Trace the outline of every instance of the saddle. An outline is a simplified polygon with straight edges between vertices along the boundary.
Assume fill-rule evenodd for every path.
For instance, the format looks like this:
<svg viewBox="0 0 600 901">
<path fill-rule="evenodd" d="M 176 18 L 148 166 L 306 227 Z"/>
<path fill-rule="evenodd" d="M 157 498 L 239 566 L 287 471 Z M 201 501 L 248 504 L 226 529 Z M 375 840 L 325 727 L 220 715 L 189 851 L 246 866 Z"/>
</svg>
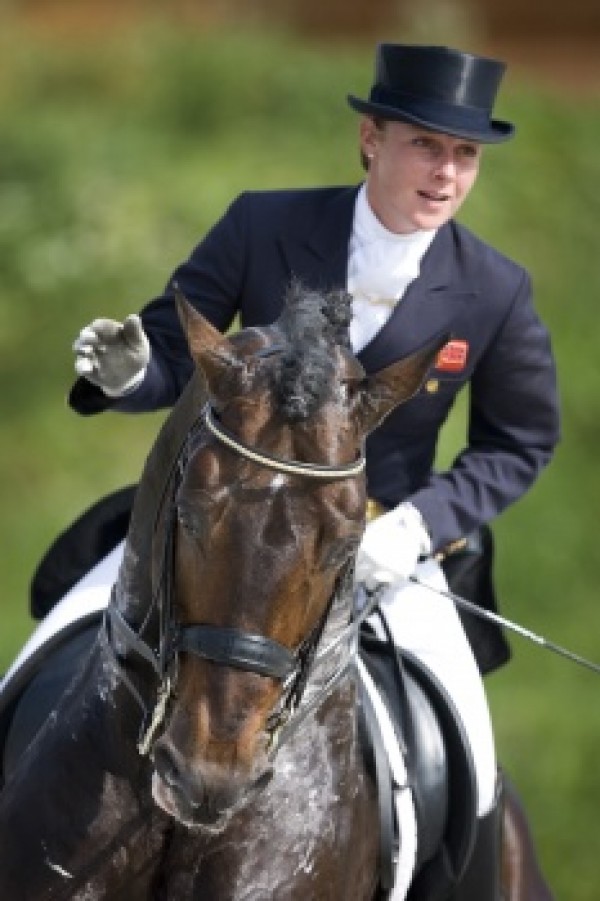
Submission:
<svg viewBox="0 0 600 901">
<path fill-rule="evenodd" d="M 471 858 L 477 834 L 475 771 L 467 736 L 449 695 L 436 677 L 413 655 L 374 635 L 368 625 L 361 630 L 360 655 L 383 700 L 395 730 L 398 743 L 403 748 L 416 815 L 418 841 L 414 875 L 408 899 L 427 901 L 448 896 L 460 881 Z M 364 719 L 361 732 L 367 758 L 378 786 L 381 824 L 380 885 L 383 898 L 391 890 L 394 881 L 395 861 L 402 838 L 394 827 L 391 775 L 385 764 L 386 757 L 378 725 L 368 713 L 369 705 L 363 700 Z"/>
<path fill-rule="evenodd" d="M 0 789 L 3 785 L 6 777 L 55 708 L 58 700 L 67 689 L 95 641 L 103 615 L 98 611 L 87 613 L 58 631 L 43 643 L 17 668 L 2 681 L 0 695 Z M 21 703 L 25 697 L 28 703 Z"/>
</svg>

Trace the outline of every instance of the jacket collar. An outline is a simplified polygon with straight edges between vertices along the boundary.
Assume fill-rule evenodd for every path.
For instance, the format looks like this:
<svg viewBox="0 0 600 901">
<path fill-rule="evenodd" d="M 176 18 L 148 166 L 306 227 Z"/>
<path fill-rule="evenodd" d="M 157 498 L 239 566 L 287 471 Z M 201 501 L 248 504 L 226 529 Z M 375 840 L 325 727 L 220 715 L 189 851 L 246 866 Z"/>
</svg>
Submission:
<svg viewBox="0 0 600 901">
<path fill-rule="evenodd" d="M 463 311 L 465 305 L 473 296 L 473 289 L 461 281 L 459 259 L 455 231 L 451 223 L 440 228 L 422 261 L 419 277 L 412 282 L 384 326 L 357 356 L 368 372 L 376 371 L 413 352 L 435 336 L 442 334 L 452 337 L 457 316 Z"/>
<path fill-rule="evenodd" d="M 280 244 L 292 276 L 296 277 L 323 290 L 345 288 L 346 284 L 349 242 L 352 228 L 355 204 L 359 186 L 341 188 L 335 192 L 315 209 L 314 227 L 304 219 L 298 226 L 298 232 L 292 222 L 287 233 L 281 236 Z M 306 235 L 307 225 L 309 230 L 308 239 Z"/>
</svg>

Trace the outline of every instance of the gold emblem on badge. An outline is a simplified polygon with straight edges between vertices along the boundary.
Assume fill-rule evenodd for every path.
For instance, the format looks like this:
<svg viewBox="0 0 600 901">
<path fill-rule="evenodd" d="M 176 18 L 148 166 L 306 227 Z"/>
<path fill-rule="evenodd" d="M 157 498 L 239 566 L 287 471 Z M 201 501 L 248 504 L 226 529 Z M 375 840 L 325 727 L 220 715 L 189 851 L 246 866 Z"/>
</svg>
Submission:
<svg viewBox="0 0 600 901">
<path fill-rule="evenodd" d="M 432 394 L 437 392 L 439 388 L 439 381 L 436 379 L 429 379 L 425 385 L 425 389 L 428 393 Z"/>
</svg>

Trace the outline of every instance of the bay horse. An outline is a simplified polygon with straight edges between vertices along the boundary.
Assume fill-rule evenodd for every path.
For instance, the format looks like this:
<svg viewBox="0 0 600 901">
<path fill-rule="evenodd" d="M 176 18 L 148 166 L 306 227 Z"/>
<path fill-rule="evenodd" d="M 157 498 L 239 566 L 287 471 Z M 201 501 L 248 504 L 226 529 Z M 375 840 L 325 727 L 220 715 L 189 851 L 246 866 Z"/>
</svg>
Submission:
<svg viewBox="0 0 600 901">
<path fill-rule="evenodd" d="M 345 294 L 318 295 L 293 286 L 279 321 L 224 337 L 180 297 L 177 304 L 197 371 L 164 425 L 146 463 L 137 492 L 118 579 L 101 625 L 91 623 L 70 645 L 68 686 L 10 760 L 0 794 L 0 897 L 12 901 L 196 899 L 211 901 L 369 901 L 380 896 L 380 813 L 373 771 L 361 739 L 354 654 L 352 563 L 365 523 L 364 438 L 392 408 L 416 393 L 447 336 L 436 338 L 414 355 L 368 377 L 348 347 L 349 300 Z M 19 710 L 35 702 L 35 680 L 19 701 Z"/>
</svg>

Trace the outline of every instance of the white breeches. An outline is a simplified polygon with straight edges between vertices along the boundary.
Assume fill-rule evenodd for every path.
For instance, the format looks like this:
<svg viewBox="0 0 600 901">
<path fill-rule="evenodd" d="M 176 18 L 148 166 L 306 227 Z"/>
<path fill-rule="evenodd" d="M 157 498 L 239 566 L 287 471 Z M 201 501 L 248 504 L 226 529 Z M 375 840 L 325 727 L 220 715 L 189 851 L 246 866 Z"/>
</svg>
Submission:
<svg viewBox="0 0 600 901">
<path fill-rule="evenodd" d="M 481 676 L 454 604 L 446 597 L 412 582 L 403 582 L 386 588 L 381 604 L 396 644 L 410 651 L 427 666 L 446 688 L 460 716 L 471 746 L 476 774 L 478 803 L 477 812 L 479 817 L 485 816 L 493 806 L 497 772 L 494 737 L 489 710 Z M 433 559 L 418 565 L 415 575 L 419 581 L 447 592 L 448 587 L 441 567 Z"/>
</svg>

